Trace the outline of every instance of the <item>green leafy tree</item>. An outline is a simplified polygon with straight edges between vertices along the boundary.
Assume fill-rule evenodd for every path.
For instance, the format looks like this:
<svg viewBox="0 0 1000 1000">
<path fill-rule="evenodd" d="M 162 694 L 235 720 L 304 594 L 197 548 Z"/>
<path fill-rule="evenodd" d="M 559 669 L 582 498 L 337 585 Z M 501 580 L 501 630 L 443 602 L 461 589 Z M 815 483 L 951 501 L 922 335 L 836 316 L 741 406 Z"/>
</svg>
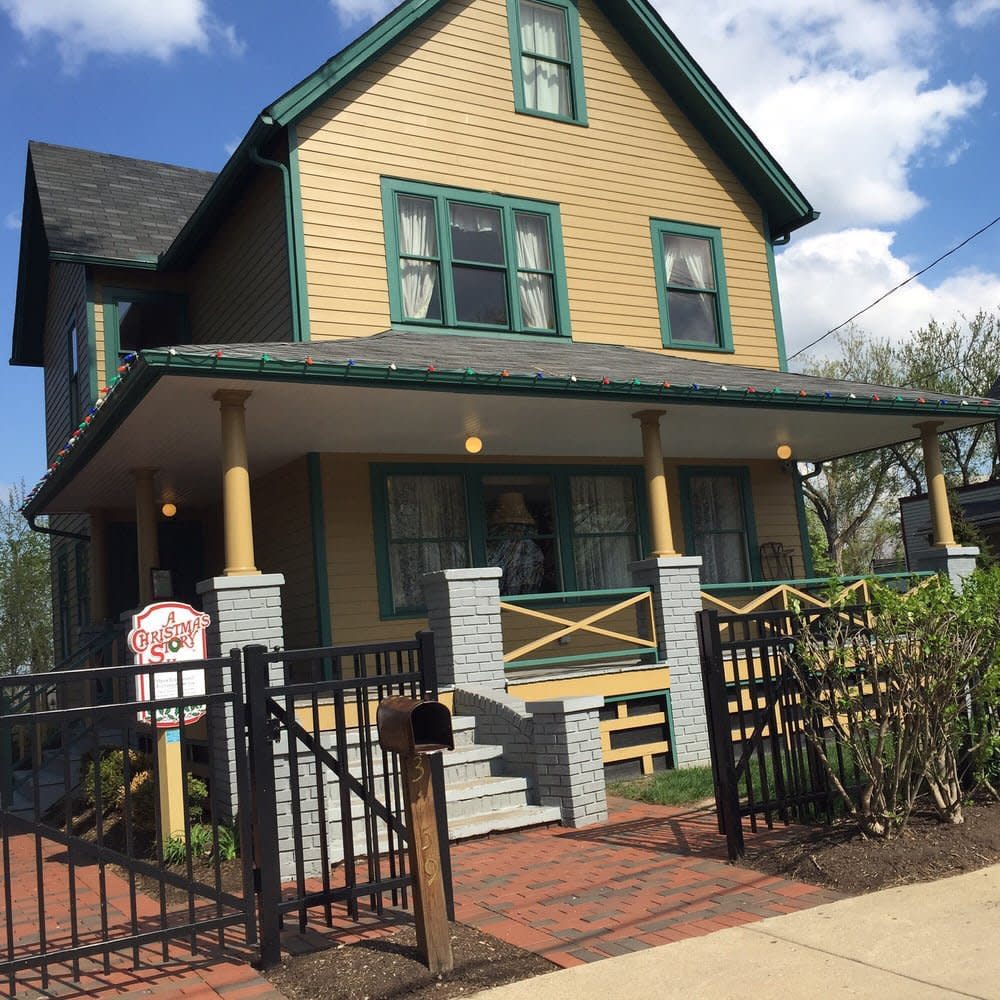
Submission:
<svg viewBox="0 0 1000 1000">
<path fill-rule="evenodd" d="M 52 617 L 49 545 L 48 537 L 32 531 L 20 511 L 25 492 L 23 483 L 9 489 L 5 498 L 0 498 L 0 673 L 35 672 L 52 669 Z"/>
</svg>

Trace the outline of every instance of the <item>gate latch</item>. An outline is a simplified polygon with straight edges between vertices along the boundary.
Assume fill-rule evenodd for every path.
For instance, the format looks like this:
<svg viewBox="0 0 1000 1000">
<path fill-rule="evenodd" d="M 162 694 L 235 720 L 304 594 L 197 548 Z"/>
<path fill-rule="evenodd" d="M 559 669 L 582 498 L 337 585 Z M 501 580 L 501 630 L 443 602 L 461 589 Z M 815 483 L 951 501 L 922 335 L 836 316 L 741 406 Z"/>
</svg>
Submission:
<svg viewBox="0 0 1000 1000">
<path fill-rule="evenodd" d="M 268 718 L 266 726 L 266 737 L 270 742 L 275 743 L 281 739 L 282 727 L 280 721 L 274 718 Z"/>
</svg>

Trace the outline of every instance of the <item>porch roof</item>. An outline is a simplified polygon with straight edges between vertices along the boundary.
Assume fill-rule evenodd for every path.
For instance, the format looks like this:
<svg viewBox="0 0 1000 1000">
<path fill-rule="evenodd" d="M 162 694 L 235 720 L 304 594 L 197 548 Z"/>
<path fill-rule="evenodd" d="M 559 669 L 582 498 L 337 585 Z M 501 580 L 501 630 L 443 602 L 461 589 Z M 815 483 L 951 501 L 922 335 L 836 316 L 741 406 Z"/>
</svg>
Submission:
<svg viewBox="0 0 1000 1000">
<path fill-rule="evenodd" d="M 211 392 L 225 386 L 254 390 L 247 411 L 251 468 L 259 476 L 309 451 L 461 456 L 465 434 L 476 433 L 487 442 L 484 457 L 517 456 L 639 459 L 641 438 L 632 415 L 637 409 L 662 408 L 665 454 L 674 459 L 774 459 L 777 443 L 789 443 L 797 460 L 820 461 L 916 438 L 915 423 L 936 420 L 946 431 L 1000 418 L 1000 401 L 985 398 L 953 396 L 698 360 L 631 348 L 542 338 L 470 336 L 451 333 L 387 331 L 374 336 L 304 343 L 201 345 L 146 351 L 134 358 L 60 454 L 25 506 L 28 516 L 112 505 L 114 496 L 129 497 L 129 469 L 157 465 L 168 488 L 188 500 L 208 500 L 219 488 L 218 416 Z"/>
</svg>

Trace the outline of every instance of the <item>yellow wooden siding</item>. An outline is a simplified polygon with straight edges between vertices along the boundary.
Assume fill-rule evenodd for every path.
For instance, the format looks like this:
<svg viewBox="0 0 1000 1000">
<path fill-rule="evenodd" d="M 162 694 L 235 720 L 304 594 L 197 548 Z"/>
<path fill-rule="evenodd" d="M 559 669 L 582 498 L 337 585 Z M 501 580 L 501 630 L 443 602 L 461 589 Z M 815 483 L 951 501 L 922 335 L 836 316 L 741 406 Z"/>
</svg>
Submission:
<svg viewBox="0 0 1000 1000">
<path fill-rule="evenodd" d="M 662 346 L 649 225 L 650 217 L 721 226 L 736 353 L 704 356 L 770 367 L 778 363 L 760 207 L 712 150 L 590 0 L 579 2 L 588 128 L 514 113 L 505 0 L 474 0 L 442 7 L 389 52 L 307 115 L 297 125 L 312 338 L 362 336 L 386 328 L 390 323 L 379 177 L 383 175 L 555 201 L 560 203 L 573 336 L 575 340 L 653 348 Z"/>
<path fill-rule="evenodd" d="M 247 190 L 234 205 L 192 265 L 188 301 L 188 317 L 192 338 L 199 343 L 235 343 L 291 340 L 288 267 L 282 183 L 277 170 L 264 170 L 252 181 Z"/>
<path fill-rule="evenodd" d="M 256 566 L 264 573 L 282 573 L 285 578 L 282 595 L 284 637 L 286 648 L 302 648 L 316 645 L 318 632 L 310 513 L 306 459 L 301 458 L 253 482 L 252 491 Z"/>
<path fill-rule="evenodd" d="M 43 336 L 44 388 L 46 423 L 46 453 L 50 461 L 56 451 L 61 449 L 79 422 L 80 414 L 71 416 L 69 410 L 70 397 L 68 355 L 68 333 L 72 324 L 76 323 L 81 410 L 89 398 L 87 323 L 85 270 L 82 265 L 67 263 L 55 263 L 50 266 L 48 295 Z"/>
</svg>

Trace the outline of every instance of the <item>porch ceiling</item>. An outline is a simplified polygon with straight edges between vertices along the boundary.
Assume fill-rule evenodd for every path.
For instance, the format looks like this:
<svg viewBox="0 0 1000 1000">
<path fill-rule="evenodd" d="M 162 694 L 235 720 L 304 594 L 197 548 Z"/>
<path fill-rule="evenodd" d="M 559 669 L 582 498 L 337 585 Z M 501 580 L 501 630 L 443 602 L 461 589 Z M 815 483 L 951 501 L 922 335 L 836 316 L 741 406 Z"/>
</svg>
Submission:
<svg viewBox="0 0 1000 1000">
<path fill-rule="evenodd" d="M 427 455 L 487 462 L 509 457 L 641 460 L 640 428 L 632 413 L 653 407 L 663 410 L 662 433 L 667 460 L 775 459 L 776 444 L 789 442 L 796 460 L 817 461 L 917 437 L 914 424 L 918 418 L 941 420 L 943 430 L 994 419 L 996 414 L 961 409 L 958 399 L 949 408 L 916 403 L 914 393 L 898 410 L 854 404 L 846 393 L 834 409 L 823 397 L 800 401 L 789 387 L 780 397 L 751 399 L 736 379 L 751 371 L 763 397 L 767 382 L 804 377 L 714 364 L 716 382 L 682 394 L 656 392 L 657 386 L 609 385 L 606 392 L 578 391 L 564 378 L 566 392 L 554 391 L 551 364 L 543 376 L 551 384 L 545 390 L 531 385 L 535 374 L 488 379 L 435 378 L 455 371 L 429 372 L 412 364 L 366 376 L 373 362 L 338 361 L 340 375 L 325 377 L 321 352 L 339 345 L 265 345 L 276 365 L 261 362 L 261 346 L 223 347 L 223 359 L 215 358 L 215 348 L 183 348 L 183 357 L 154 352 L 140 360 L 28 505 L 29 514 L 77 512 L 93 508 L 131 506 L 134 494 L 131 469 L 156 466 L 161 497 L 196 507 L 219 497 L 221 433 L 218 406 L 211 395 L 221 387 L 252 390 L 246 409 L 251 473 L 256 478 L 308 452 L 361 453 L 391 456 Z M 485 450 L 475 459 L 464 454 L 463 442 L 470 432 L 484 439 Z M 298 355 L 317 354 L 313 364 L 283 360 L 277 348 L 293 348 Z M 630 350 L 650 364 L 663 356 Z M 493 360 L 481 355 L 477 369 L 482 372 Z M 421 346 L 438 338 L 416 335 Z M 734 383 L 723 392 L 721 377 Z"/>
</svg>

